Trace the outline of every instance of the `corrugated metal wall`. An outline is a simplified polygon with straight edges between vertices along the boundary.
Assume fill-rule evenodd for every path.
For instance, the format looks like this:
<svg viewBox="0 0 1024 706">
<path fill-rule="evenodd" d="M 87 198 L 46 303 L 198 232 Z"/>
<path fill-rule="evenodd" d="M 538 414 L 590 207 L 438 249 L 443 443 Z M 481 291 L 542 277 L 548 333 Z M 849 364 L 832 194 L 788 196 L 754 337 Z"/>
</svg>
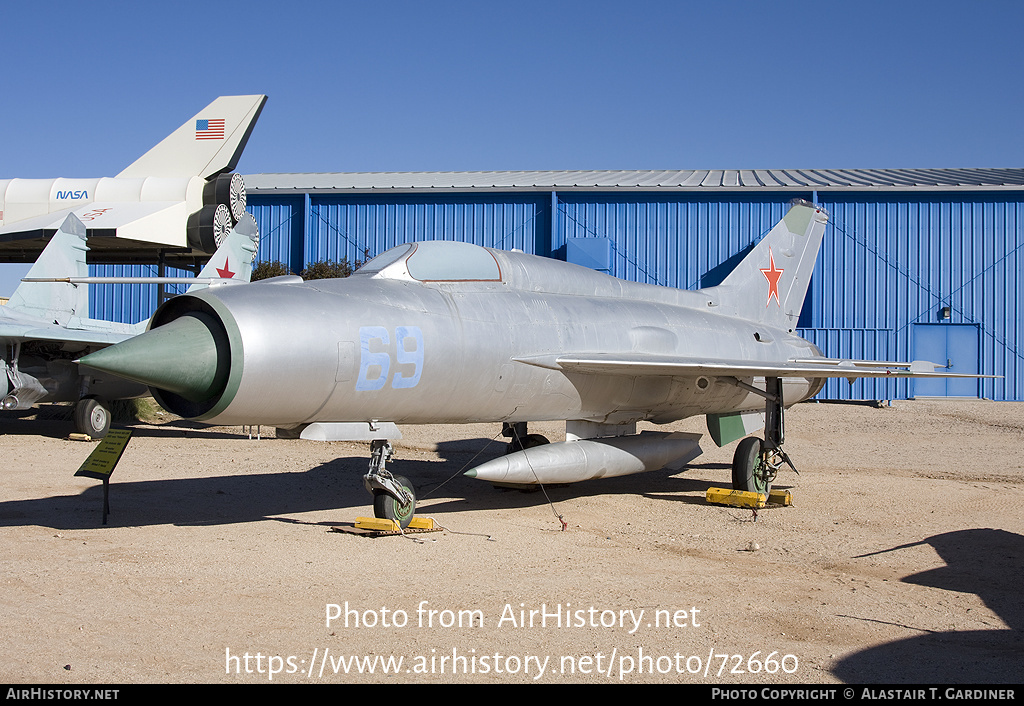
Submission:
<svg viewBox="0 0 1024 706">
<path fill-rule="evenodd" d="M 432 240 L 454 240 L 507 250 L 519 249 L 529 253 L 538 253 L 538 242 L 545 255 L 548 241 L 547 230 L 548 217 L 542 217 L 548 206 L 547 199 L 535 196 L 496 195 L 480 199 L 467 195 L 463 197 L 436 198 L 411 196 L 390 198 L 344 197 L 311 197 L 304 257 L 306 263 L 346 258 L 351 262 L 375 256 L 397 245 L 408 242 Z"/>
<path fill-rule="evenodd" d="M 135 323 L 149 319 L 157 307 L 158 284 L 100 284 L 90 286 L 90 317 L 100 319 L 128 323 Z M 159 276 L 158 266 L 154 265 L 89 265 L 89 276 L 116 277 L 152 277 Z M 196 273 L 188 270 L 167 267 L 164 273 L 165 277 L 194 277 Z M 169 295 L 183 293 L 189 286 L 185 284 L 167 284 L 164 291 Z"/>
<path fill-rule="evenodd" d="M 250 202 L 247 210 L 253 215 L 259 228 L 260 242 L 257 254 L 257 261 L 268 262 L 276 261 L 284 263 L 294 272 L 300 271 L 307 264 L 302 258 L 304 236 L 306 231 L 304 215 L 307 209 L 308 197 L 262 197 L 256 203 Z"/>
<path fill-rule="evenodd" d="M 970 192 L 923 195 L 908 192 L 896 195 L 872 193 L 816 194 L 831 216 L 799 330 L 828 356 L 880 360 L 911 360 L 914 352 L 914 327 L 926 324 L 976 325 L 979 332 L 978 372 L 1004 377 L 980 382 L 979 395 L 997 400 L 1024 399 L 1024 324 L 1018 304 L 1024 253 L 1024 194 L 981 194 Z M 789 200 L 802 194 L 761 192 L 750 198 L 732 194 L 508 193 L 490 192 L 485 195 L 345 195 L 249 196 L 249 204 L 261 230 L 260 260 L 281 260 L 297 272 L 307 263 L 322 260 L 361 260 L 404 242 L 439 239 L 456 240 L 566 259 L 566 241 L 575 238 L 607 238 L 611 245 L 610 273 L 626 279 L 682 288 L 709 286 L 721 280 L 738 257 L 782 218 Z M 107 285 L 93 288 L 92 317 L 134 322 L 150 315 L 155 304 L 155 286 Z M 831 399 L 902 399 L 914 394 L 908 382 L 887 380 L 848 382 L 830 381 L 820 397 Z M 92 268 L 98 274 L 155 274 L 155 267 Z M 943 307 L 949 307 L 949 319 L 941 319 Z"/>
<path fill-rule="evenodd" d="M 917 197 L 858 194 L 818 197 L 831 216 L 800 324 L 800 333 L 832 357 L 900 361 L 914 358 L 914 326 L 922 324 L 977 325 L 981 333 L 978 361 L 971 361 L 975 372 L 1003 377 L 979 382 L 979 396 L 999 400 L 1024 399 L 1024 325 L 1018 304 L 1024 242 L 1024 203 L 1019 195 L 978 195 L 967 193 Z M 555 250 L 569 238 L 608 238 L 612 244 L 611 274 L 630 280 L 689 289 L 720 282 L 720 266 L 741 253 L 771 228 L 784 212 L 791 195 L 764 195 L 748 200 L 606 194 L 559 194 L 554 240 Z M 914 395 L 911 382 L 890 380 L 829 381 L 819 399 L 904 399 Z M 939 318 L 949 306 L 949 319 Z M 945 363 L 945 356 L 936 356 L 935 362 Z"/>
<path fill-rule="evenodd" d="M 605 237 L 612 241 L 612 274 L 623 279 L 686 289 L 709 285 L 708 277 L 715 278 L 715 269 L 756 241 L 781 219 L 793 195 L 765 194 L 759 199 L 732 199 L 712 200 L 685 195 L 656 198 L 646 194 L 630 197 L 608 194 L 558 194 L 557 219 L 553 243 L 556 254 L 568 238 Z"/>
<path fill-rule="evenodd" d="M 996 400 L 1024 399 L 1024 314 L 1019 307 L 1024 241 L 1024 199 L 1018 195 L 947 194 L 918 198 L 853 195 L 822 200 L 831 217 L 810 292 L 811 330 L 801 332 L 830 355 L 858 358 L 909 360 L 914 356 L 914 326 L 924 324 L 977 325 L 980 331 L 978 373 L 1004 377 L 980 381 L 979 395 Z M 844 381 L 831 381 L 823 393 L 830 398 L 881 399 L 911 396 L 909 382 L 863 381 L 854 385 L 852 392 Z M 949 318 L 942 318 L 945 306 L 949 308 Z"/>
</svg>

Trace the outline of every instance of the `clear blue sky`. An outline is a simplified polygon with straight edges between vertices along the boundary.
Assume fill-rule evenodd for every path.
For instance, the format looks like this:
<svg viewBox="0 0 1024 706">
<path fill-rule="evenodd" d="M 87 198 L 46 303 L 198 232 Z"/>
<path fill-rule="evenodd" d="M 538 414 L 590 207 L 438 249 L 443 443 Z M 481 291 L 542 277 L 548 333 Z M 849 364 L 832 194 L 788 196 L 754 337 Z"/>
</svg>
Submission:
<svg viewBox="0 0 1024 706">
<path fill-rule="evenodd" d="M 1024 105 L 1024 2 L 716 2 L 660 1 L 372 2 L 223 2 L 203 4 L 118 2 L 11 3 L 3 11 L 5 76 L 0 124 L 5 140 L 0 177 L 113 176 L 218 95 L 264 93 L 270 97 L 236 171 L 245 173 L 286 172 L 580 169 L 1024 167 L 1021 121 Z M 16 284 L 7 265 L 0 267 L 0 295 L 8 295 Z"/>
</svg>

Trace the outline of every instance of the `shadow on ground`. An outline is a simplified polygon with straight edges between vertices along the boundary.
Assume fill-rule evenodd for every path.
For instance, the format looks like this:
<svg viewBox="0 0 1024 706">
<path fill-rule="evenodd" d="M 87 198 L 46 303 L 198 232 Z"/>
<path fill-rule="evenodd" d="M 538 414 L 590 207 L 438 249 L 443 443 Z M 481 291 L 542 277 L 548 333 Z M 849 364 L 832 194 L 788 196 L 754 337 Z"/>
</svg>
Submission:
<svg viewBox="0 0 1024 706">
<path fill-rule="evenodd" d="M 107 526 L 210 525 L 289 519 L 282 517 L 316 511 L 338 510 L 337 519 L 320 523 L 328 526 L 353 520 L 358 515 L 372 515 L 372 498 L 361 483 L 368 466 L 368 456 L 339 458 L 300 472 L 275 472 L 119 482 L 115 473 L 110 484 L 110 513 Z M 411 479 L 420 501 L 428 505 L 430 515 L 486 509 L 515 509 L 562 502 L 595 495 L 638 494 L 663 500 L 701 503 L 708 487 L 715 484 L 702 478 L 728 475 L 727 464 L 696 464 L 681 475 L 665 469 L 632 476 L 588 481 L 571 485 L 547 486 L 544 492 L 499 491 L 484 482 L 463 477 L 462 472 L 500 454 L 504 445 L 493 445 L 480 454 L 488 439 L 469 439 L 438 446 L 442 461 L 397 458 L 388 464 L 388 470 Z M 0 526 L 38 525 L 63 530 L 101 527 L 103 499 L 102 483 L 74 494 L 0 502 Z M 157 436 L 187 432 L 215 439 L 221 432 L 209 429 L 184 429 L 177 427 L 136 429 L 136 435 Z"/>
<path fill-rule="evenodd" d="M 1024 537 L 1007 531 L 992 529 L 970 529 L 935 535 L 914 544 L 929 544 L 947 562 L 945 567 L 907 576 L 904 582 L 947 590 L 975 594 L 1008 625 L 1008 629 L 997 630 L 929 632 L 920 636 L 875 647 L 854 654 L 840 661 L 832 671 L 840 679 L 848 683 L 930 683 L 934 684 L 981 683 L 1019 683 L 1024 672 L 1024 610 L 1020 600 L 1020 578 L 1024 563 Z M 894 547 L 885 551 L 896 551 L 913 545 Z"/>
</svg>

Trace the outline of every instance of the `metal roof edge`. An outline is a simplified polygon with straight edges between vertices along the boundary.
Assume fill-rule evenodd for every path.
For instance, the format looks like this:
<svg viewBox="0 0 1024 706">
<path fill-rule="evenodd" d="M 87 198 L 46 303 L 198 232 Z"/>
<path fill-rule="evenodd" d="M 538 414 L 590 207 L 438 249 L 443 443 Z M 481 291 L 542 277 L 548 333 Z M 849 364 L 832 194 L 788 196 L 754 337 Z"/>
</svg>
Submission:
<svg viewBox="0 0 1024 706">
<path fill-rule="evenodd" d="M 273 173 L 244 175 L 247 191 L 252 194 L 413 193 L 596 191 L 701 192 L 807 191 L 850 192 L 1020 191 L 1024 189 L 1024 168 L 915 169 L 833 169 L 703 170 L 511 171 L 471 172 L 349 172 L 327 173 Z M 753 183 L 745 175 L 757 175 Z"/>
</svg>

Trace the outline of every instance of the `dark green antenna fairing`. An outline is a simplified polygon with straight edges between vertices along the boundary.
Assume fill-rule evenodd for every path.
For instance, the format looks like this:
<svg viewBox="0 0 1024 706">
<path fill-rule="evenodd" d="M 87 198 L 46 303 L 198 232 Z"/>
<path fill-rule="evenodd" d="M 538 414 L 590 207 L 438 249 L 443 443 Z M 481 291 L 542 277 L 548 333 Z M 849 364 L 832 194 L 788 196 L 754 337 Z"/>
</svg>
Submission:
<svg viewBox="0 0 1024 706">
<path fill-rule="evenodd" d="M 212 399 L 224 389 L 230 368 L 230 349 L 225 332 L 212 317 L 202 312 L 190 312 L 185 315 L 133 338 L 83 357 L 79 362 L 85 366 L 145 384 L 152 388 L 171 392 L 193 402 L 201 402 Z"/>
</svg>

